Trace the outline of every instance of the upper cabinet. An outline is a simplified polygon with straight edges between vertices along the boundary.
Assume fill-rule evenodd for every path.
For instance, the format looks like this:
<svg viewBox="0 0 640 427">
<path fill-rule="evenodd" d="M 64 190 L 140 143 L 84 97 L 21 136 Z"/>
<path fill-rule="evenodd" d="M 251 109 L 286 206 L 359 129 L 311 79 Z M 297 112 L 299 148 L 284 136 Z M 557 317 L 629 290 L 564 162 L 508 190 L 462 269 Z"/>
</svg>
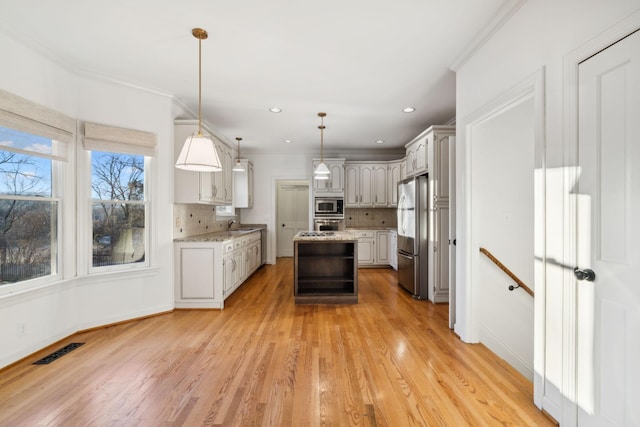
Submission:
<svg viewBox="0 0 640 427">
<path fill-rule="evenodd" d="M 404 178 L 402 175 L 404 172 L 405 159 L 401 159 L 393 162 L 389 162 L 388 167 L 387 177 L 388 187 L 387 191 L 388 195 L 388 206 L 393 207 L 397 207 L 398 197 L 398 190 L 397 186 L 398 182 Z"/>
<path fill-rule="evenodd" d="M 432 126 L 423 132 L 410 142 L 405 145 L 406 151 L 406 156 L 405 161 L 407 177 L 420 175 L 426 173 L 438 173 L 433 168 L 438 169 L 443 160 L 440 152 L 442 143 L 448 144 L 448 138 L 455 135 L 455 126 Z M 440 163 L 437 166 L 434 162 Z M 448 184 L 448 177 L 446 183 Z"/>
<path fill-rule="evenodd" d="M 174 203 L 201 203 L 227 205 L 233 203 L 233 179 L 231 173 L 233 162 L 233 151 L 219 140 L 207 129 L 203 125 L 202 132 L 210 135 L 214 142 L 223 167 L 222 172 L 194 172 L 174 168 Z M 177 158 L 187 137 L 198 131 L 198 120 L 174 120 L 174 163 Z"/>
<path fill-rule="evenodd" d="M 233 171 L 233 193 L 234 207 L 239 208 L 253 208 L 254 178 L 254 167 L 252 162 L 241 158 L 240 162 L 244 169 L 244 171 Z"/>
<path fill-rule="evenodd" d="M 344 185 L 345 181 L 344 177 L 345 171 L 345 159 L 324 159 L 324 162 L 330 171 L 329 180 L 319 180 L 313 179 L 314 198 L 316 196 L 324 197 L 323 196 L 344 196 Z M 320 159 L 313 159 L 312 167 L 314 171 L 320 162 Z"/>
<path fill-rule="evenodd" d="M 388 162 L 371 163 L 357 162 L 347 162 L 345 165 L 345 207 L 387 207 L 388 203 L 387 188 L 388 188 L 387 177 Z"/>
</svg>

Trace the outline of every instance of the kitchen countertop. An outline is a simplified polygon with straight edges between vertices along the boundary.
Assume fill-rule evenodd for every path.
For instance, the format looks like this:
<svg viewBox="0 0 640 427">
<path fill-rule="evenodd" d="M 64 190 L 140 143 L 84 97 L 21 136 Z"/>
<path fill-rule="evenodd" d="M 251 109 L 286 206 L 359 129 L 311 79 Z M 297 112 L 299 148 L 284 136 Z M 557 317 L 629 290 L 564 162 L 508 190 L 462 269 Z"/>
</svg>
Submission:
<svg viewBox="0 0 640 427">
<path fill-rule="evenodd" d="M 391 231 L 393 230 L 397 230 L 397 227 L 376 226 L 372 226 L 368 227 L 369 226 L 364 226 L 362 227 L 346 227 L 346 231 L 353 230 L 387 230 Z"/>
<path fill-rule="evenodd" d="M 174 239 L 174 242 L 222 242 L 237 237 L 266 229 L 266 225 L 262 224 L 242 224 L 237 227 L 233 227 L 228 231 L 220 231 L 201 234 L 179 238 Z"/>
<path fill-rule="evenodd" d="M 304 236 L 303 234 L 309 232 L 299 232 L 294 236 L 293 240 L 296 241 L 353 241 L 357 240 L 355 236 L 352 232 L 346 231 L 334 231 L 333 234 L 328 235 L 314 236 Z"/>
</svg>

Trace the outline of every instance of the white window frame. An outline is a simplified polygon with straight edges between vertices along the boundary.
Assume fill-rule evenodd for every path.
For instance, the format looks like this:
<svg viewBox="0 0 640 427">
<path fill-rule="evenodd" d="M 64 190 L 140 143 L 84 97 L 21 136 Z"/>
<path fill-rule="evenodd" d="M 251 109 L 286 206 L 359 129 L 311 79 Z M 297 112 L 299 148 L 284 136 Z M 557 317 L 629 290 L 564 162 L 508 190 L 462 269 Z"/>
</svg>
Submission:
<svg viewBox="0 0 640 427">
<path fill-rule="evenodd" d="M 56 263 L 55 273 L 46 276 L 0 286 L 0 297 L 24 292 L 28 290 L 54 285 L 75 274 L 75 247 L 72 243 L 74 239 L 75 209 L 69 208 L 75 206 L 74 169 L 74 146 L 77 133 L 77 124 L 76 120 L 54 110 L 0 89 L 0 125 L 9 128 L 55 140 L 59 150 L 48 157 L 52 160 L 51 176 L 52 194 L 45 200 L 57 202 L 57 243 L 51 247 Z M 37 154 L 26 150 L 4 147 L 4 150 L 32 156 Z M 6 196 L 10 199 L 21 198 Z"/>
<path fill-rule="evenodd" d="M 79 275 L 94 275 L 140 271 L 152 268 L 156 250 L 155 236 L 152 230 L 153 218 L 156 214 L 154 207 L 151 184 L 155 176 L 155 135 L 145 132 L 119 128 L 86 122 L 84 126 L 84 134 L 83 143 L 78 145 L 78 175 L 84 178 L 79 181 L 87 184 L 78 186 L 78 198 L 85 201 L 78 206 L 79 224 L 84 224 L 79 231 L 78 242 L 79 240 L 78 257 Z M 145 205 L 145 258 L 143 262 L 93 267 L 93 227 L 92 220 L 94 200 L 91 193 L 92 171 L 91 155 L 92 151 L 110 152 L 115 153 L 144 155 L 144 200 L 137 202 L 127 202 Z"/>
</svg>

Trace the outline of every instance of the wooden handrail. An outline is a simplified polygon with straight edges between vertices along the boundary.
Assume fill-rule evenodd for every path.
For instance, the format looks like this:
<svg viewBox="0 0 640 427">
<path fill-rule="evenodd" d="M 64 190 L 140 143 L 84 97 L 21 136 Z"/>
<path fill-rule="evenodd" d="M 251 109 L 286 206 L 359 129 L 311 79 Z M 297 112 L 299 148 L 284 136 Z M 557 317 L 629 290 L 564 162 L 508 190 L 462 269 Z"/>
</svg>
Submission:
<svg viewBox="0 0 640 427">
<path fill-rule="evenodd" d="M 480 247 L 480 252 L 487 256 L 493 262 L 504 272 L 512 279 L 516 282 L 517 286 L 509 286 L 510 292 L 516 288 L 520 287 L 533 297 L 534 297 L 534 291 L 530 288 L 520 279 L 503 264 L 492 254 L 488 250 L 484 248 Z"/>
</svg>

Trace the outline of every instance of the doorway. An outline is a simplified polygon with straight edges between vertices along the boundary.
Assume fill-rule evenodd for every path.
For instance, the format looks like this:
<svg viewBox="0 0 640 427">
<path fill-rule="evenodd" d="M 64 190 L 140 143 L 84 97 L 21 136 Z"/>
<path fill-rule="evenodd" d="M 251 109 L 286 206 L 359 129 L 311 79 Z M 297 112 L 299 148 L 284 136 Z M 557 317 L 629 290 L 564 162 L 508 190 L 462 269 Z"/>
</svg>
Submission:
<svg viewBox="0 0 640 427">
<path fill-rule="evenodd" d="M 293 257 L 293 237 L 300 231 L 305 231 L 309 229 L 309 214 L 310 210 L 309 193 L 309 182 L 297 180 L 278 180 L 276 186 L 276 257 Z"/>
</svg>

